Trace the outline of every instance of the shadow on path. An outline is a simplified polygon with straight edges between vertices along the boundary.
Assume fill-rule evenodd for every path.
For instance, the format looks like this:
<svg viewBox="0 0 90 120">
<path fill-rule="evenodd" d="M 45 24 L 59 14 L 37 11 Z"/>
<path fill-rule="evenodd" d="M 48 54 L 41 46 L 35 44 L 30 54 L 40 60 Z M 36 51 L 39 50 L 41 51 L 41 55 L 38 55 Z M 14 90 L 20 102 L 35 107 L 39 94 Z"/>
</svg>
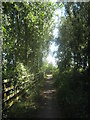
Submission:
<svg viewBox="0 0 90 120">
<path fill-rule="evenodd" d="M 42 93 L 41 96 L 43 96 L 39 99 L 39 103 L 40 107 L 38 109 L 34 110 L 30 108 L 31 109 L 24 109 L 24 108 L 25 106 L 23 104 L 23 102 L 20 102 L 22 103 L 18 105 L 17 102 L 12 108 L 9 112 L 8 116 L 8 120 L 12 120 L 14 118 L 30 118 L 28 119 L 33 118 L 43 118 L 41 119 L 46 118 L 63 118 L 61 114 L 62 111 L 60 109 L 57 103 L 56 96 L 56 91 L 53 85 L 53 79 L 52 75 L 47 75 L 47 79 L 45 79 L 44 85 L 43 89 L 41 93 Z M 24 106 L 24 107 L 21 107 L 23 106 Z"/>
<path fill-rule="evenodd" d="M 47 75 L 47 78 L 45 82 L 44 86 L 43 90 L 44 89 L 42 92 L 42 99 L 40 104 L 40 108 L 38 112 L 37 113 L 36 117 L 39 118 L 62 118 L 60 111 L 61 111 L 59 107 L 58 106 L 56 98 L 56 91 L 53 85 L 53 79 L 52 75 Z"/>
</svg>

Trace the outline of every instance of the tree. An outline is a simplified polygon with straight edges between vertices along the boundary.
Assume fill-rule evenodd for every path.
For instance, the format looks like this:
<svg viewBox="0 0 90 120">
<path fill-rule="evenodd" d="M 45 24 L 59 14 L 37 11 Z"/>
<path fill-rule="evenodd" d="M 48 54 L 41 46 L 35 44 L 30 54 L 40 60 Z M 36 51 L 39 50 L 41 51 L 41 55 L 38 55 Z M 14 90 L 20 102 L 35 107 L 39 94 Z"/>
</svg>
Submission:
<svg viewBox="0 0 90 120">
<path fill-rule="evenodd" d="M 11 77 L 13 72 L 13 69 L 15 69 L 17 63 L 20 62 L 22 63 L 29 68 L 32 73 L 36 73 L 40 71 L 42 67 L 42 60 L 44 53 L 44 52 L 48 50 L 48 46 L 50 38 L 53 35 L 49 34 L 53 28 L 52 22 L 53 22 L 52 16 L 55 9 L 55 4 L 51 3 L 41 3 L 37 2 L 31 3 L 23 2 L 25 3 L 12 2 L 14 3 L 8 2 L 4 2 L 2 3 L 3 7 L 3 22 L 2 26 L 3 34 L 3 78 L 9 76 L 7 77 Z"/>
<path fill-rule="evenodd" d="M 87 118 L 88 116 L 87 108 L 88 106 L 88 81 L 90 78 L 88 75 L 89 69 L 90 71 L 89 64 L 89 54 L 88 50 L 89 44 L 89 12 L 88 14 L 90 4 L 88 3 L 65 3 L 65 15 L 64 19 L 63 17 L 59 26 L 59 36 L 56 42 L 59 45 L 57 53 L 58 63 L 59 72 L 58 75 L 56 73 L 57 82 L 56 80 L 57 88 L 57 95 L 59 102 L 59 103 L 63 103 L 62 107 L 64 108 L 64 112 L 66 113 L 66 116 L 72 117 L 70 116 L 82 118 L 84 117 Z"/>
</svg>

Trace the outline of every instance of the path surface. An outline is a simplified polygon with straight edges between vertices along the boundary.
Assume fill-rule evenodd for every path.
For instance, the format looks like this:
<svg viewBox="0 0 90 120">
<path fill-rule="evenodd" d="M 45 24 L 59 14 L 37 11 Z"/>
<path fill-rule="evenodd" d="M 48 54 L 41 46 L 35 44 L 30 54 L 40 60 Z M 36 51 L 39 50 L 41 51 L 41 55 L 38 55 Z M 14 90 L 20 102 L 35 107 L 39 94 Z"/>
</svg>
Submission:
<svg viewBox="0 0 90 120">
<path fill-rule="evenodd" d="M 59 107 L 58 106 L 56 98 L 56 91 L 53 85 L 53 80 L 52 75 L 48 75 L 44 85 L 44 91 L 42 93 L 42 98 L 43 96 L 41 103 L 40 104 L 40 108 L 36 116 L 38 118 L 62 118 L 60 111 L 61 111 Z"/>
<path fill-rule="evenodd" d="M 46 80 L 45 78 L 44 88 L 43 86 L 42 95 L 41 93 L 42 97 L 40 99 L 39 103 L 40 107 L 39 109 L 35 111 L 31 111 L 31 109 L 26 111 L 23 109 L 21 111 L 21 108 L 19 109 L 20 106 L 12 106 L 15 107 L 15 109 L 13 108 L 9 113 L 8 117 L 9 119 L 7 120 L 12 120 L 14 118 L 43 118 L 41 119 L 46 118 L 63 118 L 61 114 L 62 111 L 60 109 L 57 102 L 56 97 L 56 91 L 53 85 L 53 80 L 52 75 L 48 75 L 47 78 Z M 24 104 L 20 104 L 21 106 Z"/>
</svg>

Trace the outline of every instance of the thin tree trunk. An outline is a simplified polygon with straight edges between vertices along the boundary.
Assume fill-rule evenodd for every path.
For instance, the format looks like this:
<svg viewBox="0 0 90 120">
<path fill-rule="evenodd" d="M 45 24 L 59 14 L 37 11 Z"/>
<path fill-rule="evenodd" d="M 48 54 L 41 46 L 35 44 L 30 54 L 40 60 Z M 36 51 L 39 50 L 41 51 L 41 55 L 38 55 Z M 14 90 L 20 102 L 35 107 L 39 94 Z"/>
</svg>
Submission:
<svg viewBox="0 0 90 120">
<path fill-rule="evenodd" d="M 27 65 L 27 27 L 26 18 L 24 21 L 25 34 L 25 65 Z"/>
<path fill-rule="evenodd" d="M 88 73 L 90 73 L 90 33 L 89 31 L 88 40 Z M 90 14 L 89 16 L 90 10 L 90 4 L 88 4 L 88 27 L 90 32 Z"/>
</svg>

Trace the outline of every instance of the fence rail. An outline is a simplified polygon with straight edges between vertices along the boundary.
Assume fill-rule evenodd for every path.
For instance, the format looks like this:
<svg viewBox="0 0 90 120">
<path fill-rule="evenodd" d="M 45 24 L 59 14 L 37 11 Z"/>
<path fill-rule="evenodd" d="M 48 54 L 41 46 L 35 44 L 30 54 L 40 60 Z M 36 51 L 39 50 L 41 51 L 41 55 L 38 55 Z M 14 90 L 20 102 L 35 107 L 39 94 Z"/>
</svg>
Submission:
<svg viewBox="0 0 90 120">
<path fill-rule="evenodd" d="M 23 93 L 24 94 L 26 89 L 30 88 L 29 87 L 33 88 L 39 80 L 40 79 L 42 74 L 40 73 L 36 73 L 38 74 L 27 76 L 22 76 L 23 80 L 22 81 L 18 83 L 18 82 L 15 84 L 12 83 L 16 80 L 12 79 L 14 78 L 8 79 L 3 80 L 3 84 L 2 82 L 3 87 L 2 98 L 3 98 L 2 103 L 3 107 L 3 111 L 10 108 L 15 102 L 15 101 L 19 99 L 20 95 Z M 27 80 L 25 79 L 30 78 Z"/>
</svg>

